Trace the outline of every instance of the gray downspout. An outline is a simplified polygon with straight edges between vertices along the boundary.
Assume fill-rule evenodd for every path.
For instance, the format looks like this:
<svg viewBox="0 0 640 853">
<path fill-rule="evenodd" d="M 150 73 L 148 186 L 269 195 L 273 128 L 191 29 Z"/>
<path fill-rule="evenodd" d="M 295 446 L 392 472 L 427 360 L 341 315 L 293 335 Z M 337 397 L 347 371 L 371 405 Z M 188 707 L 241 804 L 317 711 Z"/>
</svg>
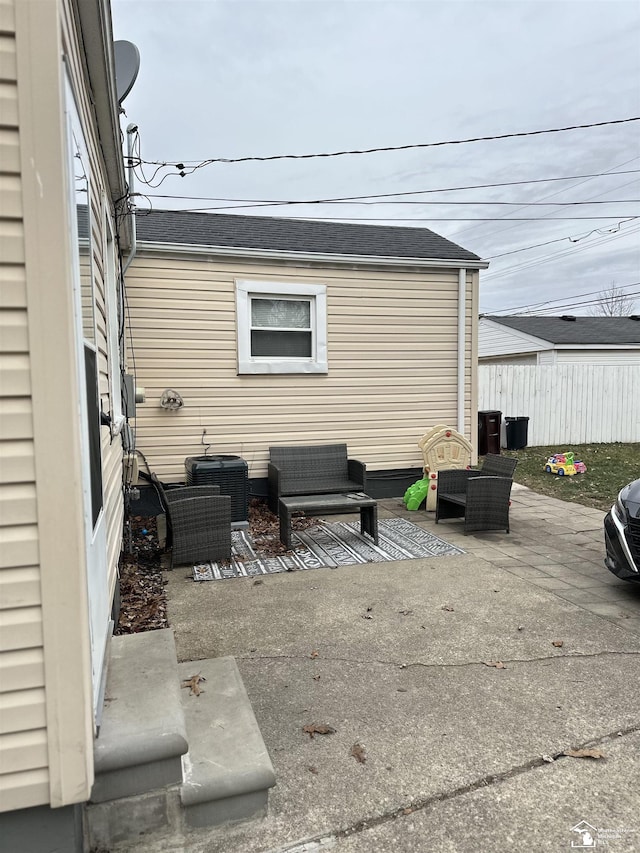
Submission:
<svg viewBox="0 0 640 853">
<path fill-rule="evenodd" d="M 127 148 L 128 170 L 128 182 L 129 196 L 130 204 L 134 194 L 134 180 L 135 178 L 133 160 L 133 135 L 138 129 L 137 125 L 132 123 L 127 126 Z M 124 276 L 136 254 L 137 248 L 137 241 L 135 212 L 132 208 L 131 213 L 131 235 L 132 237 L 131 250 L 122 270 L 122 275 Z"/>
<path fill-rule="evenodd" d="M 465 335 L 466 313 L 466 268 L 461 268 L 459 272 L 458 285 L 458 320 L 457 339 L 458 343 L 457 352 L 457 429 L 460 434 L 465 435 L 465 366 L 466 346 Z"/>
</svg>

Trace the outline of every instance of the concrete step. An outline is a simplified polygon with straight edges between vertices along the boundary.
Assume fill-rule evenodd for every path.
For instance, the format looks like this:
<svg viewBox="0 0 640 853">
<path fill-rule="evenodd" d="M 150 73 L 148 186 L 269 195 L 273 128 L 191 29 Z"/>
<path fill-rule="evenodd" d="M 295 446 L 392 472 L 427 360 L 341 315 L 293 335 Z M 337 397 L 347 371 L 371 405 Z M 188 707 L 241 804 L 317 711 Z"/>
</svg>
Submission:
<svg viewBox="0 0 640 853">
<path fill-rule="evenodd" d="M 268 807 L 268 790 L 275 785 L 275 774 L 235 660 L 231 656 L 179 664 L 180 680 L 184 681 L 198 674 L 206 680 L 200 683 L 201 695 L 192 695 L 188 689 L 182 688 L 182 702 L 186 721 L 189 752 L 183 758 L 184 780 L 180 790 L 185 819 L 188 825 L 198 827 L 238 821 L 265 815 Z"/>
<path fill-rule="evenodd" d="M 181 699 L 174 636 L 171 629 L 112 637 L 102 725 L 94 746 L 95 780 L 91 795 L 91 803 L 99 803 L 150 792 L 180 783 L 182 779 L 182 756 L 188 748 L 185 722 Z"/>
</svg>

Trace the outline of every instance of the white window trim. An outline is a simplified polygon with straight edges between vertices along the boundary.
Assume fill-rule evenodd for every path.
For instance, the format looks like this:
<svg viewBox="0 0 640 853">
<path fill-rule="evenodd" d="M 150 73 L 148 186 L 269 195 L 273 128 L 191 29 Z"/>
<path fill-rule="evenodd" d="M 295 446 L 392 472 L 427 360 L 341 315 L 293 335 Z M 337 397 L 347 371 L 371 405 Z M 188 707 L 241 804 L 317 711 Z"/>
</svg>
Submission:
<svg viewBox="0 0 640 853">
<path fill-rule="evenodd" d="M 327 342 L 327 315 L 326 286 L 311 284 L 236 280 L 237 329 L 238 343 L 238 374 L 328 373 Z M 251 325 L 250 304 L 252 296 L 293 297 L 311 298 L 312 306 L 312 358 L 302 358 L 252 357 L 251 352 Z"/>
<path fill-rule="evenodd" d="M 120 336 L 120 327 L 118 317 L 119 285 L 117 274 L 116 245 L 113 229 L 108 212 L 109 208 L 105 198 L 103 198 L 105 277 L 105 298 L 107 313 L 107 329 L 108 359 L 111 429 L 112 436 L 119 434 L 125 421 L 122 404 L 122 374 Z"/>
</svg>

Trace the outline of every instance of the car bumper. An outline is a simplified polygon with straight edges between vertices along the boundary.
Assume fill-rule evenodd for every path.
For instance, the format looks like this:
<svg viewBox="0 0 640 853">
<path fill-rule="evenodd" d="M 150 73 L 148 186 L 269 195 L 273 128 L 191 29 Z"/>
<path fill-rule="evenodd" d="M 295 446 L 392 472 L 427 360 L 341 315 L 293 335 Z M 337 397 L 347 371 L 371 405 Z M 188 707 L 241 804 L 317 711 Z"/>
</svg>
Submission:
<svg viewBox="0 0 640 853">
<path fill-rule="evenodd" d="M 604 524 L 606 552 L 605 565 L 611 572 L 623 580 L 640 583 L 640 567 L 636 562 L 630 550 L 626 535 L 626 526 L 620 519 L 613 508 L 605 517 Z"/>
</svg>

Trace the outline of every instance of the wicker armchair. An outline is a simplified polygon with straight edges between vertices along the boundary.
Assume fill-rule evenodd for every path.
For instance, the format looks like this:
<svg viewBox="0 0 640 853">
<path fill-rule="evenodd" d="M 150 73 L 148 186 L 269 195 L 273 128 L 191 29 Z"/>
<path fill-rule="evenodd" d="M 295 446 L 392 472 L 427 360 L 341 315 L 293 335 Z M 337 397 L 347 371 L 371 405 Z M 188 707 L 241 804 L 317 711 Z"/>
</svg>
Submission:
<svg viewBox="0 0 640 853">
<path fill-rule="evenodd" d="M 443 519 L 464 517 L 464 533 L 486 530 L 505 530 L 509 533 L 509 505 L 513 474 L 518 460 L 489 453 L 485 458 L 481 469 L 440 471 L 438 475 L 438 488 L 436 510 L 436 523 Z"/>
<path fill-rule="evenodd" d="M 216 485 L 181 487 L 174 489 L 165 489 L 154 473 L 151 478 L 158 492 L 167 520 L 168 542 L 171 546 L 171 565 L 192 564 L 206 561 L 231 558 L 231 496 L 219 495 L 220 487 Z"/>
<path fill-rule="evenodd" d="M 301 446 L 273 446 L 269 448 L 268 480 L 269 508 L 277 515 L 280 497 L 357 492 L 366 492 L 366 465 L 358 460 L 347 458 L 347 444 L 335 444 L 333 445 Z"/>
</svg>

